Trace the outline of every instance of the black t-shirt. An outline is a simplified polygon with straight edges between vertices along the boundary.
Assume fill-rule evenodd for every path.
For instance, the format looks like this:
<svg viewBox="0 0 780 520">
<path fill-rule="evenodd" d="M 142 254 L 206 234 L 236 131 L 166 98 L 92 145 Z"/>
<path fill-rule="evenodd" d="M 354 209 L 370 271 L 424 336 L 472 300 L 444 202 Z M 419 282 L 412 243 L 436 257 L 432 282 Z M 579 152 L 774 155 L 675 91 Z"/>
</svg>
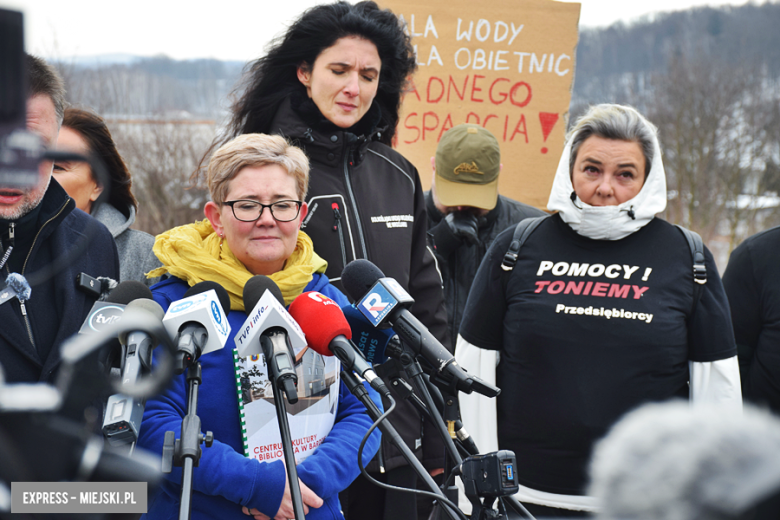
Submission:
<svg viewBox="0 0 780 520">
<path fill-rule="evenodd" d="M 748 400 L 762 404 L 768 404 L 773 411 L 780 414 L 780 268 L 778 262 L 780 251 L 780 226 L 750 237 L 732 252 L 723 280 L 730 303 L 736 341 L 739 346 L 740 368 L 744 397 Z"/>
<path fill-rule="evenodd" d="M 693 305 L 692 255 L 681 232 L 659 218 L 620 241 L 597 241 L 580 236 L 556 215 L 542 222 L 525 243 L 504 291 L 500 263 L 512 237 L 512 227 L 497 237 L 479 269 L 469 297 L 460 330 L 465 340 L 482 348 L 499 350 L 501 354 L 496 376 L 502 392 L 498 397 L 498 447 L 516 452 L 518 482 L 533 489 L 560 494 L 583 494 L 592 443 L 626 412 L 644 402 L 688 396 L 688 360 L 706 362 L 736 356 L 727 300 L 711 254 L 705 249 L 708 279 L 693 317 L 689 319 Z"/>
</svg>

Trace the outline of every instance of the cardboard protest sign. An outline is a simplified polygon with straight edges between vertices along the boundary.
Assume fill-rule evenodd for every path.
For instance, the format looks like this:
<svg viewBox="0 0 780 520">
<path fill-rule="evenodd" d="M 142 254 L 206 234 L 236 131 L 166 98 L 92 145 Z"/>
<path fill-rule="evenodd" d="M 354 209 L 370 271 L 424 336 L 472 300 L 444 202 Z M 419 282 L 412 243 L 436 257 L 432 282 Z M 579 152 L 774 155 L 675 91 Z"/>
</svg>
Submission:
<svg viewBox="0 0 780 520">
<path fill-rule="evenodd" d="M 554 175 L 563 147 L 574 74 L 580 4 L 544 0 L 488 1 L 478 2 L 462 0 L 381 0 L 381 7 L 390 9 L 405 22 L 417 54 L 418 69 L 413 78 L 413 90 L 404 96 L 395 147 L 418 168 L 424 187 L 429 188 L 431 180 L 430 158 L 434 155 L 439 138 L 447 129 L 462 123 L 476 123 L 490 130 L 500 142 L 503 167 L 499 182 L 500 194 L 545 209 Z"/>
</svg>

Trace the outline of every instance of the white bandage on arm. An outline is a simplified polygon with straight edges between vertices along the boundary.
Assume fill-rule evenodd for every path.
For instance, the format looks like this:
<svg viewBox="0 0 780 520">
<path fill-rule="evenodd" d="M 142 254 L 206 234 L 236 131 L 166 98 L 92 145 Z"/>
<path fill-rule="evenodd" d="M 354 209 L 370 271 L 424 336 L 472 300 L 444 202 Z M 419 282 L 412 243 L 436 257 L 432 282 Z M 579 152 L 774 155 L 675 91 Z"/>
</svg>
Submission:
<svg viewBox="0 0 780 520">
<path fill-rule="evenodd" d="M 463 424 L 476 444 L 482 454 L 498 450 L 497 431 L 497 418 L 496 399 L 487 397 L 475 392 L 468 394 L 461 392 L 459 396 L 460 411 Z M 470 373 L 475 375 L 491 385 L 495 386 L 496 376 L 497 351 L 482 349 L 470 343 L 458 335 L 454 355 L 458 363 Z"/>
<path fill-rule="evenodd" d="M 709 362 L 697 362 L 689 361 L 690 383 L 690 400 L 692 405 L 704 404 L 721 406 L 727 409 L 742 412 L 742 401 L 739 368 L 737 356 L 725 359 Z"/>
</svg>

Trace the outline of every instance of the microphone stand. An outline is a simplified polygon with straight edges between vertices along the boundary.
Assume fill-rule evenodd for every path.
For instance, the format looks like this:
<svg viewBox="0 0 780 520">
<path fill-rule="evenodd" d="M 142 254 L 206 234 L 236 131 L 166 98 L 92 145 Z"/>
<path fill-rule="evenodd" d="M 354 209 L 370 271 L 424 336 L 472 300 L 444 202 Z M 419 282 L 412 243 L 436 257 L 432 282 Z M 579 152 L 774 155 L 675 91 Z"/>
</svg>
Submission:
<svg viewBox="0 0 780 520">
<path fill-rule="evenodd" d="M 393 444 L 398 448 L 402 455 L 419 476 L 433 493 L 446 498 L 441 490 L 428 472 L 406 444 L 392 425 L 389 420 L 383 420 L 377 426 L 383 434 L 388 436 Z M 345 370 L 341 370 L 341 377 L 347 387 L 354 396 L 360 400 L 367 410 L 369 416 L 375 421 L 383 414 L 371 399 L 366 389 L 363 385 L 351 371 Z M 445 507 L 444 510 L 452 519 L 456 518 L 451 510 Z"/>
<path fill-rule="evenodd" d="M 450 417 L 454 417 L 452 424 L 454 425 L 454 431 L 461 447 L 469 455 L 479 455 L 479 449 L 464 427 L 460 420 L 459 405 L 458 399 L 454 396 L 441 393 L 438 385 L 432 382 L 424 375 L 427 386 L 434 401 L 437 409 L 444 409 L 449 424 Z M 527 518 L 534 518 L 522 504 L 513 496 L 504 496 L 498 498 L 499 502 L 506 502 L 517 513 Z M 476 511 L 471 512 L 473 517 Z M 509 514 L 507 510 L 507 518 Z"/>
<path fill-rule="evenodd" d="M 283 394 L 285 394 L 291 405 L 297 403 L 298 399 L 296 388 L 297 382 L 297 377 L 292 364 L 292 357 L 278 354 L 274 355 L 273 342 L 283 342 L 282 351 L 286 348 L 291 350 L 286 334 L 273 331 L 267 336 L 261 336 L 260 340 L 268 368 L 268 372 L 274 389 L 274 400 L 278 421 L 282 446 L 295 518 L 297 520 L 304 520 L 304 509 L 291 437 L 285 401 Z"/>
<path fill-rule="evenodd" d="M 444 422 L 437 408 L 425 383 L 422 369 L 419 363 L 411 352 L 405 346 L 405 351 L 400 360 L 405 371 L 414 385 L 417 392 L 421 397 L 428 410 L 432 422 L 439 432 L 444 442 L 447 452 L 449 456 L 445 457 L 445 463 L 444 472 L 445 478 L 450 475 L 453 466 L 462 463 L 462 458 L 455 445 L 453 440 L 454 432 L 451 434 Z M 448 487 L 444 491 L 448 499 L 458 504 L 458 490 L 454 483 Z M 435 514 L 433 518 L 439 518 Z"/>
<path fill-rule="evenodd" d="M 209 430 L 205 435 L 201 433 L 201 421 L 197 414 L 198 394 L 199 386 L 202 382 L 202 369 L 199 359 L 208 335 L 197 333 L 184 336 L 179 340 L 183 343 L 176 355 L 176 362 L 175 367 L 176 373 L 180 374 L 186 370 L 187 374 L 186 378 L 188 389 L 187 412 L 182 421 L 180 439 L 175 439 L 175 431 L 166 431 L 164 438 L 162 457 L 163 473 L 171 473 L 173 465 L 183 467 L 179 515 L 179 520 L 189 520 L 191 515 L 191 506 L 193 487 L 193 475 L 194 467 L 198 467 L 202 451 L 200 446 L 203 442 L 209 448 L 213 443 L 213 433 Z"/>
<path fill-rule="evenodd" d="M 445 459 L 445 478 L 450 475 L 452 468 L 462 463 L 463 459 L 453 441 L 458 431 L 464 430 L 463 439 L 460 444 L 472 455 L 478 454 L 475 444 L 462 427 L 459 418 L 459 405 L 457 397 L 457 390 L 454 380 L 444 392 L 439 394 L 439 384 L 430 383 L 426 380 L 421 366 L 412 350 L 401 341 L 401 350 L 392 356 L 398 359 L 418 392 L 422 397 L 423 403 L 412 401 L 418 408 L 426 413 L 437 428 L 445 444 L 448 455 Z M 534 518 L 520 502 L 512 496 L 506 496 L 499 499 L 508 502 L 516 512 L 522 514 L 529 518 Z M 446 489 L 447 498 L 458 504 L 458 488 L 453 484 Z M 440 407 L 444 409 L 447 417 L 447 427 L 439 411 Z M 434 507 L 432 518 L 439 518 Z M 437 397 L 435 402 L 432 393 Z"/>
<path fill-rule="evenodd" d="M 202 380 L 201 364 L 196 361 L 194 365 L 190 365 L 187 369 L 188 399 L 187 413 L 182 420 L 181 433 L 181 439 L 175 439 L 175 432 L 169 431 L 165 432 L 162 457 L 162 471 L 169 474 L 174 466 L 183 468 L 179 516 L 179 520 L 189 520 L 191 515 L 192 487 L 194 467 L 198 466 L 202 453 L 201 444 L 205 443 L 206 447 L 210 447 L 213 442 L 213 433 L 209 430 L 204 436 L 201 432 L 201 422 L 197 414 L 198 390 Z"/>
</svg>

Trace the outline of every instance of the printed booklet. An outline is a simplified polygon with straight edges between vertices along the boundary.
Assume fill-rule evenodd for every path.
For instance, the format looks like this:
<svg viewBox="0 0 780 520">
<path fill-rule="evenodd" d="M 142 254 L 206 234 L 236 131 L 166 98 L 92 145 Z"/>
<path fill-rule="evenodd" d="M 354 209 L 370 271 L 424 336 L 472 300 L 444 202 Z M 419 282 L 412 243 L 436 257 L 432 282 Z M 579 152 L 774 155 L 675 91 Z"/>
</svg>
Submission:
<svg viewBox="0 0 780 520">
<path fill-rule="evenodd" d="M 333 427 L 338 407 L 340 363 L 334 356 L 325 357 L 305 346 L 296 353 L 295 364 L 298 380 L 297 386 L 298 402 L 293 405 L 285 401 L 296 463 L 303 461 L 317 448 Z M 264 462 L 284 458 L 279 427 L 276 417 L 275 391 L 269 377 L 263 354 L 240 359 L 235 349 L 233 353 L 235 367 L 237 391 L 242 427 L 245 456 Z M 286 399 L 284 392 L 278 392 L 282 399 Z"/>
</svg>

